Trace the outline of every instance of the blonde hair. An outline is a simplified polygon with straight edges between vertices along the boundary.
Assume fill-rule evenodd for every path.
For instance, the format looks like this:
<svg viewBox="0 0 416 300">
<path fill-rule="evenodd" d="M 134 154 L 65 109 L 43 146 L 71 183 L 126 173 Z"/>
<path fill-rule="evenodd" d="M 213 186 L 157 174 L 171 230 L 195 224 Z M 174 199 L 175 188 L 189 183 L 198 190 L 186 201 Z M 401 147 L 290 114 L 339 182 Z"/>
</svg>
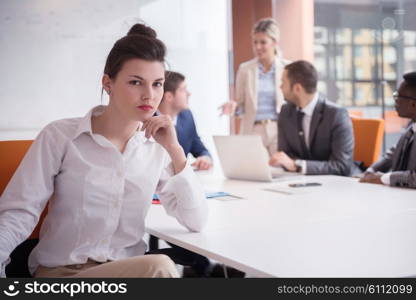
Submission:
<svg viewBox="0 0 416 300">
<path fill-rule="evenodd" d="M 257 33 L 264 33 L 276 42 L 279 42 L 280 38 L 280 30 L 278 24 L 275 19 L 271 18 L 263 18 L 256 22 L 256 23 L 253 27 L 252 33 L 253 35 Z M 277 46 L 276 45 L 274 52 L 278 57 L 281 57 L 282 53 L 281 54 L 281 49 Z"/>
<path fill-rule="evenodd" d="M 271 18 L 263 18 L 265 19 L 261 19 L 253 26 L 253 30 L 252 32 L 253 34 L 258 33 L 264 33 L 266 34 L 276 42 L 279 42 L 280 36 L 280 30 L 278 24 L 275 19 Z"/>
</svg>

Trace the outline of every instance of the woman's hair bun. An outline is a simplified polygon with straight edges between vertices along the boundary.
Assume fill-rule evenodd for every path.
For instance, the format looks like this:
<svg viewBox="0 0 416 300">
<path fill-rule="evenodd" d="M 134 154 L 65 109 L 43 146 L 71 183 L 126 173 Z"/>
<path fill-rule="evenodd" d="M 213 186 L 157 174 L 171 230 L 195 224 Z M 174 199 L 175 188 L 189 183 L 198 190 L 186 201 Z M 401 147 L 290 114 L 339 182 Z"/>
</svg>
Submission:
<svg viewBox="0 0 416 300">
<path fill-rule="evenodd" d="M 151 38 L 156 38 L 157 36 L 156 31 L 150 27 L 143 24 L 137 23 L 131 27 L 127 34 L 128 36 L 133 35 L 142 35 Z"/>
</svg>

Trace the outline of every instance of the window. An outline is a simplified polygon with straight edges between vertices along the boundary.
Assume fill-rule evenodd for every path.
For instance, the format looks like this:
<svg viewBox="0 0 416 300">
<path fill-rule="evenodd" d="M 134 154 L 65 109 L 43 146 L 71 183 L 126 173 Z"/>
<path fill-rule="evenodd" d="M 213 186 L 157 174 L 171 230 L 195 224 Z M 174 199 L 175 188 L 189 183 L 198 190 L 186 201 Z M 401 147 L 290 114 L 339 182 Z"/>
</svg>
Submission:
<svg viewBox="0 0 416 300">
<path fill-rule="evenodd" d="M 330 100 L 353 109 L 362 111 L 365 117 L 383 117 L 382 108 L 383 99 L 385 106 L 385 114 L 390 116 L 386 121 L 386 130 L 384 150 L 395 144 L 401 134 L 400 127 L 407 122 L 398 118 L 395 112 L 392 94 L 402 80 L 403 73 L 416 70 L 416 20 L 413 15 L 416 10 L 416 1 L 392 0 L 373 0 L 359 1 L 337 0 L 315 0 L 314 4 L 315 32 L 315 62 L 320 78 L 318 89 L 327 95 Z"/>
<path fill-rule="evenodd" d="M 366 107 L 371 106 L 380 106 L 384 97 L 385 103 L 392 106 L 391 92 L 401 80 L 401 74 L 407 71 L 416 70 L 416 21 L 411 18 L 410 12 L 416 9 L 416 3 L 403 2 L 405 7 L 399 11 L 400 1 L 389 1 L 389 6 L 380 0 L 367 1 L 360 4 L 340 0 L 334 1 L 315 0 L 315 64 L 320 76 L 320 87 L 324 87 L 328 97 L 341 105 Z M 407 28 L 398 28 L 399 25 Z"/>
</svg>

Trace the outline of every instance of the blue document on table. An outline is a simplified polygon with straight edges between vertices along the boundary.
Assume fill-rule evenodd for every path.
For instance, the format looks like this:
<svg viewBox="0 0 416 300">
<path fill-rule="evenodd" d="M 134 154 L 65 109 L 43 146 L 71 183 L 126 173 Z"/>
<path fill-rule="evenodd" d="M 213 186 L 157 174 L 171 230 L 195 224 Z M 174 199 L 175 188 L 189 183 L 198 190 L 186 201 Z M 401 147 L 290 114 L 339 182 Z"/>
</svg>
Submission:
<svg viewBox="0 0 416 300">
<path fill-rule="evenodd" d="M 214 198 L 221 197 L 230 196 L 230 194 L 226 192 L 207 192 L 206 194 L 205 192 L 206 198 Z M 153 194 L 153 200 L 159 200 L 159 198 L 157 194 Z"/>
<path fill-rule="evenodd" d="M 206 198 L 212 198 L 221 197 L 230 196 L 230 194 L 226 192 L 207 192 L 206 194 Z"/>
</svg>

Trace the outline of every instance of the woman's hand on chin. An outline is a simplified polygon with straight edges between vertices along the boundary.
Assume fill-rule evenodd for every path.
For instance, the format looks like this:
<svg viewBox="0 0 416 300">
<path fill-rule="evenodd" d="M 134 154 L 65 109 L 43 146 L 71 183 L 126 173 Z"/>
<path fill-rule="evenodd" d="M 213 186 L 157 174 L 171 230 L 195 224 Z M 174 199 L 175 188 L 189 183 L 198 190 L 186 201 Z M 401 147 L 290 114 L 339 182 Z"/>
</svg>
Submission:
<svg viewBox="0 0 416 300">
<path fill-rule="evenodd" d="M 146 138 L 154 137 L 155 141 L 164 147 L 168 152 L 181 146 L 180 145 L 177 138 L 176 131 L 170 116 L 166 115 L 160 115 L 156 116 L 153 116 L 147 120 L 143 121 L 143 125 L 140 131 L 144 131 Z"/>
<path fill-rule="evenodd" d="M 145 132 L 145 136 L 148 138 L 153 137 L 155 141 L 164 147 L 166 151 L 167 151 L 171 158 L 175 174 L 181 172 L 184 168 L 186 164 L 186 157 L 183 150 L 178 141 L 175 128 L 171 119 L 168 115 L 160 115 L 158 116 L 154 116 L 143 122 L 141 130 Z"/>
</svg>

